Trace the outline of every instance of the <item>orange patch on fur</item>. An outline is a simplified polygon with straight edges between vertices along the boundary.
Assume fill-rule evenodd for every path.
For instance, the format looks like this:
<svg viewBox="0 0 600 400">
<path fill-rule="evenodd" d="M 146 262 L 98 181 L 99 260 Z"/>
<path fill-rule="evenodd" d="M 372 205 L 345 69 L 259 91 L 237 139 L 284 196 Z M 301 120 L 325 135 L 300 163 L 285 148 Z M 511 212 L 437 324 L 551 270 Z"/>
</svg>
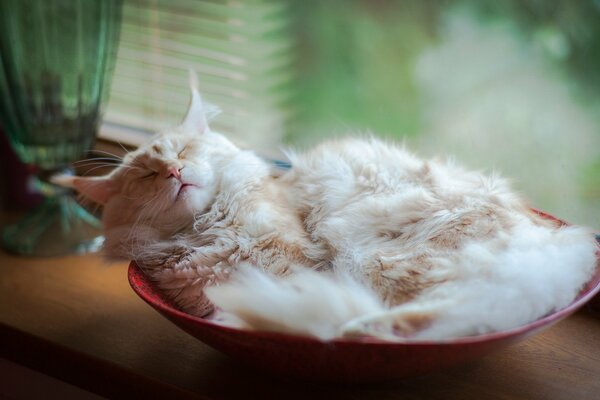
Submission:
<svg viewBox="0 0 600 400">
<path fill-rule="evenodd" d="M 395 333 L 401 336 L 410 336 L 426 328 L 432 323 L 433 317 L 431 314 L 417 313 L 412 314 L 406 314 L 399 317 L 394 321 L 393 325 L 394 333 Z"/>
</svg>

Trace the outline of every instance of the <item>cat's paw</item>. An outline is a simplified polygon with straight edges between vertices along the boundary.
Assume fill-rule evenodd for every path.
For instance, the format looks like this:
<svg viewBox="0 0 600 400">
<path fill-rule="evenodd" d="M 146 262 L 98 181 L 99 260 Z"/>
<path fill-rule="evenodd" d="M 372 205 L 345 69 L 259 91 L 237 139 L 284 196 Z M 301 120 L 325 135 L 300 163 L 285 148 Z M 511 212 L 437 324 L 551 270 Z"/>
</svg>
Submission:
<svg viewBox="0 0 600 400">
<path fill-rule="evenodd" d="M 199 250 L 195 250 L 183 253 L 178 257 L 174 254 L 174 262 L 171 266 L 175 269 L 188 269 L 192 268 L 196 269 L 200 267 L 209 267 L 215 264 L 214 260 L 203 252 Z"/>
<path fill-rule="evenodd" d="M 426 328 L 431 324 L 434 316 L 429 312 L 391 310 L 390 311 L 374 315 L 357 318 L 347 322 L 340 329 L 340 335 L 343 337 L 359 337 L 370 336 L 390 340 L 407 339 L 415 336 L 417 333 Z"/>
<path fill-rule="evenodd" d="M 193 248 L 185 246 L 175 246 L 168 249 L 169 250 L 161 249 L 158 251 L 148 251 L 136 259 L 136 261 L 140 267 L 147 271 L 155 271 L 165 269 L 171 269 L 176 267 L 180 263 L 189 258 L 193 251 Z"/>
<path fill-rule="evenodd" d="M 172 269 L 176 269 L 183 266 L 188 264 L 194 253 L 194 249 L 190 247 L 184 246 L 179 246 L 174 248 L 172 252 L 168 254 L 166 258 L 163 263 L 164 267 Z"/>
</svg>

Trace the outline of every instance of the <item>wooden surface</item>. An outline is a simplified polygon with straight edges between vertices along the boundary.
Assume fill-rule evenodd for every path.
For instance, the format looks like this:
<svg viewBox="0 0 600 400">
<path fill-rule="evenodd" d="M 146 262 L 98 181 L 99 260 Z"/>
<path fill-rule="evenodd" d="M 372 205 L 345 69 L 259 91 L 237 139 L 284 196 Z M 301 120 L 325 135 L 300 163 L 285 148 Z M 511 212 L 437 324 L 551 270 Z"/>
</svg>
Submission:
<svg viewBox="0 0 600 400">
<path fill-rule="evenodd" d="M 0 253 L 0 356 L 110 398 L 266 398 L 435 399 L 562 399 L 575 400 L 600 398 L 600 316 L 588 310 L 582 311 L 538 335 L 476 362 L 437 374 L 399 382 L 365 386 L 314 385 L 277 379 L 248 369 L 187 335 L 156 313 L 136 296 L 127 284 L 127 263 L 106 265 L 95 255 L 42 259 L 26 258 Z"/>
</svg>

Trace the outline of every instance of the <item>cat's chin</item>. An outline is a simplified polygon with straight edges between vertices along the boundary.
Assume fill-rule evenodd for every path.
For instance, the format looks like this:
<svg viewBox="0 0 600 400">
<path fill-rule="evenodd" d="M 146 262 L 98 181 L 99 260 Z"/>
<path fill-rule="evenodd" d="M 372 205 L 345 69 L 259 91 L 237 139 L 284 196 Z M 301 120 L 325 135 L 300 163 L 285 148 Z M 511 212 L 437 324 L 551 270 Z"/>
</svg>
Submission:
<svg viewBox="0 0 600 400">
<path fill-rule="evenodd" d="M 198 185 L 186 184 L 180 187 L 176 196 L 174 206 L 183 210 L 193 216 L 197 211 L 205 209 L 212 200 L 212 195 Z"/>
</svg>

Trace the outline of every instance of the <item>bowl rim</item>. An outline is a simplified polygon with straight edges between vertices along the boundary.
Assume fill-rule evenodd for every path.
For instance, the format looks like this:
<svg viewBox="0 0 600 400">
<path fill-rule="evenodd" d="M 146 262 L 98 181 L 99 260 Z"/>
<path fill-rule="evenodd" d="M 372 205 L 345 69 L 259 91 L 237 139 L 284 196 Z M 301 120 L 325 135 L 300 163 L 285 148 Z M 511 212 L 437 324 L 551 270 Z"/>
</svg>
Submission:
<svg viewBox="0 0 600 400">
<path fill-rule="evenodd" d="M 128 277 L 129 283 L 135 293 L 144 301 L 163 314 L 182 319 L 186 322 L 227 333 L 238 335 L 247 335 L 257 338 L 272 340 L 284 340 L 308 343 L 349 346 L 347 345 L 398 346 L 420 346 L 461 345 L 495 341 L 516 337 L 529 333 L 534 333 L 537 329 L 554 323 L 574 312 L 585 304 L 593 297 L 600 292 L 600 253 L 597 253 L 597 263 L 595 271 L 592 277 L 585 286 L 593 285 L 579 293 L 575 300 L 565 307 L 527 324 L 506 330 L 470 336 L 438 340 L 424 340 L 412 339 L 404 341 L 391 341 L 370 337 L 346 338 L 336 338 L 325 341 L 314 337 L 266 331 L 260 331 L 241 329 L 221 325 L 205 318 L 191 315 L 171 306 L 149 277 L 145 276 L 135 261 L 131 261 L 128 268 Z M 152 296 L 138 283 L 139 279 L 143 280 L 147 286 L 151 287 L 161 301 Z"/>
</svg>

